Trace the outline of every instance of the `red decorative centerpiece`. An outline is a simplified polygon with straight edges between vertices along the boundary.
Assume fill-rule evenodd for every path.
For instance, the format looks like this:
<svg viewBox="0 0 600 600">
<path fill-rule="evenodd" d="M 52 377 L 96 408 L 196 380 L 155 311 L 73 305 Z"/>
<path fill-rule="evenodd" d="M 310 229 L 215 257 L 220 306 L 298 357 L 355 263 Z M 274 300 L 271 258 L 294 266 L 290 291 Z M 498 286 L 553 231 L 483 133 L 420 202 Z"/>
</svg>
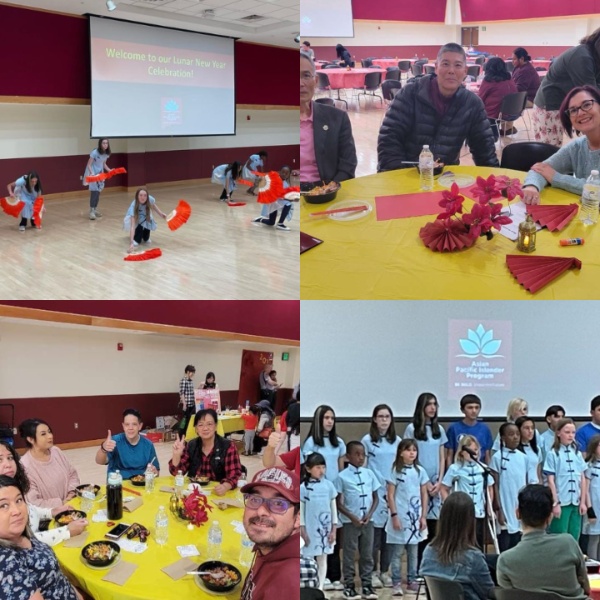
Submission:
<svg viewBox="0 0 600 600">
<path fill-rule="evenodd" d="M 195 489 L 183 501 L 183 511 L 185 514 L 185 518 L 198 527 L 208 521 L 208 511 L 213 509 L 208 503 L 207 496 Z"/>
</svg>

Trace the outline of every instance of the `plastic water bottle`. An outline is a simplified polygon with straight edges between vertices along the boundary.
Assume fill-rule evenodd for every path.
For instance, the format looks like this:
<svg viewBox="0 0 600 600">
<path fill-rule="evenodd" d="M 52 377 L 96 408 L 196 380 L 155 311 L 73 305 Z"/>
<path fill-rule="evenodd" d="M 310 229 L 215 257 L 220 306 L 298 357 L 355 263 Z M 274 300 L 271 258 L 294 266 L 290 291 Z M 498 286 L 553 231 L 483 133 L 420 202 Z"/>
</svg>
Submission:
<svg viewBox="0 0 600 600">
<path fill-rule="evenodd" d="M 246 408 L 246 412 L 248 413 L 250 408 L 250 401 L 248 400 L 246 400 L 246 405 L 245 403 Z"/>
<path fill-rule="evenodd" d="M 420 185 L 421 189 L 427 191 L 432 190 L 433 186 L 433 167 L 434 159 L 428 145 L 424 145 L 421 153 L 419 157 Z"/>
<path fill-rule="evenodd" d="M 154 490 L 154 482 L 155 476 L 153 470 L 149 464 L 145 473 L 145 493 L 152 493 Z"/>
<path fill-rule="evenodd" d="M 592 170 L 589 177 L 584 185 L 581 201 L 582 205 L 580 213 L 580 218 L 585 225 L 593 225 L 598 221 L 600 201 L 600 178 L 598 170 Z"/>
<path fill-rule="evenodd" d="M 213 520 L 208 535 L 208 548 L 207 548 L 209 560 L 219 560 L 221 556 L 222 536 L 222 531 L 218 522 Z"/>
<path fill-rule="evenodd" d="M 84 488 L 81 494 L 81 508 L 83 512 L 87 513 L 91 512 L 95 498 L 95 494 L 92 486 L 87 486 L 89 487 Z"/>
<path fill-rule="evenodd" d="M 168 539 L 168 517 L 164 506 L 161 505 L 157 513 L 155 522 L 156 528 L 155 537 L 157 544 L 162 545 L 166 544 Z"/>
<path fill-rule="evenodd" d="M 249 538 L 245 531 L 242 535 L 239 562 L 242 566 L 249 567 L 252 565 L 253 555 L 253 542 Z"/>
<path fill-rule="evenodd" d="M 179 470 L 175 478 L 175 493 L 178 498 L 181 498 L 183 493 L 184 483 L 184 477 L 181 470 Z"/>
</svg>

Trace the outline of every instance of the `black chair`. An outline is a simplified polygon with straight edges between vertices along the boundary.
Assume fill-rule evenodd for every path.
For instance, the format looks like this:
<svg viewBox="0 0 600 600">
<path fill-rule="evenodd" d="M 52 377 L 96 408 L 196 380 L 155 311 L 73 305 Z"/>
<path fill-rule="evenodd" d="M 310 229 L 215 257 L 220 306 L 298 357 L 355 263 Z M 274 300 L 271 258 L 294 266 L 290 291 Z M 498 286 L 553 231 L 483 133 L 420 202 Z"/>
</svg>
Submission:
<svg viewBox="0 0 600 600">
<path fill-rule="evenodd" d="M 357 97 L 360 105 L 360 97 L 361 95 L 377 97 L 380 98 L 380 102 L 383 103 L 383 99 L 380 95 L 375 93 L 380 87 L 382 78 L 382 73 L 372 72 L 374 73 L 366 73 L 365 78 L 364 86 L 361 88 L 354 88 L 364 90 L 358 93 Z M 370 94 L 367 92 L 371 92 Z"/>
<path fill-rule="evenodd" d="M 320 103 L 325 105 L 334 106 L 335 108 L 335 101 L 334 99 L 329 97 L 324 97 L 326 98 L 319 98 L 315 99 L 315 102 Z"/>
<path fill-rule="evenodd" d="M 496 125 L 500 130 L 500 124 L 514 121 L 521 117 L 527 101 L 527 93 L 525 90 L 524 92 L 520 92 L 508 94 L 503 98 L 498 118 L 495 119 Z M 529 140 L 529 130 L 526 126 L 527 137 Z M 506 137 L 506 135 L 501 135 L 500 140 L 502 145 L 502 139 Z M 526 123 L 524 119 L 522 123 Z"/>
<path fill-rule="evenodd" d="M 481 69 L 481 65 L 477 64 L 472 66 L 467 67 L 467 75 L 476 79 L 479 77 Z"/>
<path fill-rule="evenodd" d="M 474 62 L 479 65 L 483 66 L 486 61 L 486 57 L 484 56 L 478 56 L 480 57 L 476 58 Z"/>
<path fill-rule="evenodd" d="M 361 62 L 363 68 L 368 68 L 372 66 L 372 60 L 368 58 L 364 58 L 366 59 L 362 59 Z"/>
<path fill-rule="evenodd" d="M 429 600 L 465 600 L 464 596 L 464 592 L 461 584 L 457 582 L 437 578 L 430 576 L 424 576 Z"/>
<path fill-rule="evenodd" d="M 435 66 L 429 65 L 428 66 L 427 64 L 423 66 L 425 74 L 434 74 L 435 72 Z"/>
<path fill-rule="evenodd" d="M 522 171 L 529 171 L 533 164 L 544 161 L 557 152 L 559 148 L 550 144 L 538 142 L 522 142 L 520 143 L 514 143 L 509 145 L 504 148 L 501 159 L 501 167 L 511 169 Z"/>
<path fill-rule="evenodd" d="M 336 64 L 330 63 L 332 64 L 323 65 L 321 68 L 321 70 L 326 69 L 336 68 L 340 68 L 341 67 L 337 64 Z"/>
<path fill-rule="evenodd" d="M 389 67 L 386 69 L 386 73 L 385 80 L 393 80 L 400 81 L 401 75 L 401 73 L 398 67 Z"/>
<path fill-rule="evenodd" d="M 326 599 L 325 594 L 321 590 L 313 588 L 300 588 L 300 600 L 317 600 Z"/>
<path fill-rule="evenodd" d="M 328 75 L 321 70 L 316 71 L 318 80 L 317 83 L 317 89 L 320 91 L 327 91 L 331 95 L 331 86 Z M 345 103 L 347 109 L 348 105 L 347 100 L 341 99 L 339 89 L 337 89 L 337 100 L 341 102 Z"/>
<path fill-rule="evenodd" d="M 407 60 L 403 60 L 405 61 L 399 61 L 398 63 L 398 67 L 402 75 L 403 74 L 407 74 L 411 72 L 411 61 Z"/>
<path fill-rule="evenodd" d="M 514 66 L 512 62 L 512 60 L 506 60 L 505 63 L 506 67 L 508 72 L 511 73 L 514 71 Z"/>
<path fill-rule="evenodd" d="M 423 75 L 423 65 L 424 64 L 417 61 L 411 65 L 411 71 L 414 77 L 418 77 Z"/>
<path fill-rule="evenodd" d="M 494 588 L 495 596 L 496 600 L 560 600 L 562 596 L 549 592 L 534 591 L 536 592 L 513 589 Z"/>
<path fill-rule="evenodd" d="M 394 80 L 386 80 L 382 82 L 381 88 L 384 100 L 391 102 L 394 98 L 396 94 L 401 88 L 401 82 Z"/>
<path fill-rule="evenodd" d="M 547 68 L 546 67 L 542 67 L 538 66 L 539 67 L 535 67 L 535 70 L 539 72 L 540 71 L 547 71 Z"/>
</svg>

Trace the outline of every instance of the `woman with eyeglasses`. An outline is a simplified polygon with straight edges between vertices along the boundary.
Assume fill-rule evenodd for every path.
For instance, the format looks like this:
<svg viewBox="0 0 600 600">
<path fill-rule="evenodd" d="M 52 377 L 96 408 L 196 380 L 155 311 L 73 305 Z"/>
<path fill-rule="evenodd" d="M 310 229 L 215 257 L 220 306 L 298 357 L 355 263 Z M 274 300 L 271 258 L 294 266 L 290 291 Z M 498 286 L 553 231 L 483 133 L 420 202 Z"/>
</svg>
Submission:
<svg viewBox="0 0 600 600">
<path fill-rule="evenodd" d="M 600 92 L 597 88 L 587 85 L 572 89 L 565 98 L 560 109 L 560 117 L 562 125 L 569 136 L 573 138 L 573 131 L 579 137 L 541 163 L 535 163 L 525 178 L 523 188 L 523 201 L 528 204 L 540 204 L 540 193 L 548 184 L 580 196 L 584 185 L 592 170 L 600 170 Z"/>
<path fill-rule="evenodd" d="M 194 419 L 194 425 L 197 436 L 188 443 L 179 439 L 173 443 L 173 457 L 169 462 L 169 472 L 175 476 L 179 471 L 190 477 L 207 477 L 212 481 L 220 482 L 213 490 L 215 494 L 220 496 L 235 488 L 241 476 L 241 462 L 235 445 L 229 440 L 217 434 L 216 429 L 218 419 L 216 411 L 212 409 L 205 409 L 197 412 Z"/>
</svg>

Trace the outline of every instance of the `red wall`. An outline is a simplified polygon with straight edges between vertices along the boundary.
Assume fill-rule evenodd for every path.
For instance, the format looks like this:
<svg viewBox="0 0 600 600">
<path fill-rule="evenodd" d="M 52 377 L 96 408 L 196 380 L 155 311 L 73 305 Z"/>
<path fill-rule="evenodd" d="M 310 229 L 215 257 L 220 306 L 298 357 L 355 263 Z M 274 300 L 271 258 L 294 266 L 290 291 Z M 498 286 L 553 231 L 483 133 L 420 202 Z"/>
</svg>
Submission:
<svg viewBox="0 0 600 600">
<path fill-rule="evenodd" d="M 261 336 L 295 340 L 300 340 L 299 301 L 151 301 L 3 301 L 0 304 L 86 315 L 180 326 L 193 327 Z"/>
<path fill-rule="evenodd" d="M 89 36 L 87 19 L 81 17 L 50 13 L 0 4 L 0 22 L 2 26 L 2 51 L 0 55 L 0 96 L 29 96 L 84 99 L 90 99 Z M 291 71 L 288 67 L 292 59 L 297 57 L 296 50 L 236 42 L 236 102 L 240 104 L 264 104 L 298 106 L 297 84 L 291 81 Z M 267 64 L 271 73 L 276 72 L 277 76 L 270 76 L 260 68 Z M 262 74 L 258 83 L 257 72 Z"/>
<path fill-rule="evenodd" d="M 378 0 L 374 2 L 371 0 L 352 0 L 353 15 L 354 19 L 400 21 L 427 22 L 445 22 L 446 0 L 427 0 L 425 9 L 425 2 L 410 2 L 394 0 Z"/>
<path fill-rule="evenodd" d="M 577 0 L 577 2 L 562 2 L 547 0 L 529 0 L 525 3 L 521 0 L 502 0 L 501 4 L 476 0 L 460 0 L 461 13 L 463 23 L 471 22 L 510 21 L 521 19 L 533 19 L 564 16 L 593 15 L 600 13 L 600 0 Z"/>
</svg>

